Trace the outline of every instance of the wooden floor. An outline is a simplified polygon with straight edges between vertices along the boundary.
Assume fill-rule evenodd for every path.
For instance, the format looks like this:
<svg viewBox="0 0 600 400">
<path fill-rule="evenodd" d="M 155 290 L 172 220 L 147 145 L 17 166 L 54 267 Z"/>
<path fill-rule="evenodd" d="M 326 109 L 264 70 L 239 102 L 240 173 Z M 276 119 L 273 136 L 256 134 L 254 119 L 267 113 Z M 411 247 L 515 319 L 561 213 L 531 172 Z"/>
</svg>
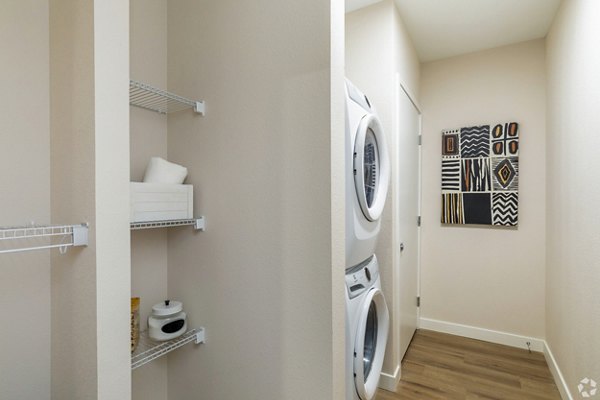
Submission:
<svg viewBox="0 0 600 400">
<path fill-rule="evenodd" d="M 464 399 L 469 400 L 481 399 L 532 400 L 561 399 L 542 353 L 530 353 L 525 350 L 429 331 L 419 330 L 415 335 L 402 364 L 402 378 L 395 393 L 380 389 L 375 400 L 412 400 Z"/>
</svg>

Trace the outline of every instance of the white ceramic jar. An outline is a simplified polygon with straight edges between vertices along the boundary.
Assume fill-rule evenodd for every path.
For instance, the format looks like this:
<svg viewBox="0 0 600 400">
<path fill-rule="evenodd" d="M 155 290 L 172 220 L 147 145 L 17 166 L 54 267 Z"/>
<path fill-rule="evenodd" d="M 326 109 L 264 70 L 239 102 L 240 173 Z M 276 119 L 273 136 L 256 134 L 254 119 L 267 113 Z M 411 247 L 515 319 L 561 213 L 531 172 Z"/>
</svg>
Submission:
<svg viewBox="0 0 600 400">
<path fill-rule="evenodd" d="M 159 341 L 164 341 L 173 339 L 178 337 L 187 331 L 187 323 L 186 314 L 183 310 L 183 303 L 176 301 L 165 300 L 164 302 L 153 305 L 152 312 L 148 319 L 149 335 L 152 339 Z"/>
</svg>

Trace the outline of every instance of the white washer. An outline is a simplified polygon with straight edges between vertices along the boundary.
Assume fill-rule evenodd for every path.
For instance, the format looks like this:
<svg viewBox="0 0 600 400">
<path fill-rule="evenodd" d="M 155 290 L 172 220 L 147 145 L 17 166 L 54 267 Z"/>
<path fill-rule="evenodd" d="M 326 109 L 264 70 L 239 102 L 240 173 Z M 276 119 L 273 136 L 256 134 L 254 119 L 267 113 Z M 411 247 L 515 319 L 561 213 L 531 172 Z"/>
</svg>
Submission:
<svg viewBox="0 0 600 400">
<path fill-rule="evenodd" d="M 390 163 L 386 141 L 382 125 L 367 97 L 349 81 L 346 79 L 346 138 L 345 142 L 346 166 L 346 269 L 357 265 L 374 253 L 380 228 L 380 219 L 386 200 L 390 176 Z"/>
<path fill-rule="evenodd" d="M 362 263 L 346 271 L 346 399 L 351 400 L 372 400 L 375 396 L 382 368 L 389 327 L 389 312 L 381 288 L 378 265 L 376 256 L 373 255 Z"/>
</svg>

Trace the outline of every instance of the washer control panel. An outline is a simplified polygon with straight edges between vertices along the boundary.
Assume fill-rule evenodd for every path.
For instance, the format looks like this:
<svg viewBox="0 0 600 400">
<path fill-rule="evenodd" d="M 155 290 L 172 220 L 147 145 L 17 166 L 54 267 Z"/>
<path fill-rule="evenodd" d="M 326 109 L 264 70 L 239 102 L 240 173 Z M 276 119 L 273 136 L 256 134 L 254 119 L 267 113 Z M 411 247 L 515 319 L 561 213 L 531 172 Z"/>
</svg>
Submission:
<svg viewBox="0 0 600 400">
<path fill-rule="evenodd" d="M 358 265 L 347 270 L 345 277 L 348 294 L 351 299 L 358 296 L 370 288 L 379 277 L 378 264 L 375 255 Z"/>
</svg>

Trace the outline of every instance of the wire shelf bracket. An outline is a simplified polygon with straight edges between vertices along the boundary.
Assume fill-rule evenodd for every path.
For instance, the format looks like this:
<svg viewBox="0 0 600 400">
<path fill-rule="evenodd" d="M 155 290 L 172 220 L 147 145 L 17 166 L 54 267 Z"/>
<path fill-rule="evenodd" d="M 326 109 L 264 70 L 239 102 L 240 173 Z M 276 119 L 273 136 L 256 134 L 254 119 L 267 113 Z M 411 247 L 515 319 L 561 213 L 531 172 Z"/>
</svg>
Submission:
<svg viewBox="0 0 600 400">
<path fill-rule="evenodd" d="M 64 254 L 68 247 L 88 246 L 88 235 L 89 225 L 86 223 L 76 225 L 59 225 L 37 226 L 10 227 L 0 228 L 0 243 L 11 245 L 16 244 L 14 247 L 7 249 L 0 249 L 0 254 L 12 253 L 57 248 Z M 45 240 L 44 244 L 24 247 L 17 245 L 24 241 L 29 240 Z M 60 242 L 56 243 L 52 240 L 57 240 Z"/>
<path fill-rule="evenodd" d="M 130 222 L 130 230 L 138 230 L 159 228 L 163 228 L 183 226 L 193 226 L 195 230 L 200 231 L 206 231 L 206 225 L 205 218 L 202 216 L 194 219 L 172 220 L 157 221 L 139 222 Z"/>
<path fill-rule="evenodd" d="M 162 342 L 155 341 L 149 337 L 147 331 L 140 332 L 140 335 L 138 347 L 131 357 L 131 369 L 134 370 L 179 348 L 189 343 L 201 344 L 205 342 L 205 329 L 201 327 L 196 329 L 192 329 L 181 336 L 173 340 Z"/>
<path fill-rule="evenodd" d="M 167 114 L 192 108 L 194 112 L 204 117 L 206 110 L 204 101 L 194 101 L 172 93 L 162 90 L 141 82 L 130 80 L 129 91 L 130 105 L 157 112 L 161 114 Z"/>
</svg>

